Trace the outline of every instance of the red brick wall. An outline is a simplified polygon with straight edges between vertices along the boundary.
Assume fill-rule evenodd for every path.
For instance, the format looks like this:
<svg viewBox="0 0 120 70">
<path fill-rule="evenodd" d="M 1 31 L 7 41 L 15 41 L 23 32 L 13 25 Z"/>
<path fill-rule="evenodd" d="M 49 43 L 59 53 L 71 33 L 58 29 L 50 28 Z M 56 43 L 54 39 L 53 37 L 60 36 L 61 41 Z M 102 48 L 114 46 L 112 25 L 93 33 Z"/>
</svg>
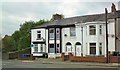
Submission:
<svg viewBox="0 0 120 70">
<path fill-rule="evenodd" d="M 73 61 L 87 62 L 106 62 L 106 58 L 104 57 L 74 57 L 70 60 Z"/>
<path fill-rule="evenodd" d="M 93 56 L 89 57 L 91 56 L 84 57 L 81 57 L 73 56 L 70 52 L 69 55 L 64 55 L 66 54 L 62 53 L 62 61 L 65 61 L 66 58 L 70 61 L 85 62 L 101 62 L 105 63 L 106 61 L 106 57 L 91 57 Z M 109 56 L 109 62 L 112 63 L 116 63 L 120 62 L 120 56 Z"/>
<path fill-rule="evenodd" d="M 120 61 L 120 56 L 110 56 L 110 62 L 113 63 L 119 63 Z"/>
<path fill-rule="evenodd" d="M 62 61 L 70 60 L 69 59 L 70 56 L 69 55 L 65 55 L 63 52 L 62 54 L 61 58 L 62 56 Z"/>
</svg>

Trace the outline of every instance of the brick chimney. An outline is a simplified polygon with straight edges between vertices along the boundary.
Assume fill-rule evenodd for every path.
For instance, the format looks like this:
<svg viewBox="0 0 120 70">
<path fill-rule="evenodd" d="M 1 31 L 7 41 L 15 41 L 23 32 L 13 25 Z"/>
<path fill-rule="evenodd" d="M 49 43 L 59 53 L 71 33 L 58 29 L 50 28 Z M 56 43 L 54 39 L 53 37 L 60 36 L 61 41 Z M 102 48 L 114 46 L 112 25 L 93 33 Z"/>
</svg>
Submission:
<svg viewBox="0 0 120 70">
<path fill-rule="evenodd" d="M 111 10 L 111 12 L 116 12 L 116 7 L 114 3 L 112 3 Z"/>
<path fill-rule="evenodd" d="M 53 20 L 59 20 L 63 18 L 61 14 L 53 14 L 52 18 L 53 16 Z"/>
</svg>

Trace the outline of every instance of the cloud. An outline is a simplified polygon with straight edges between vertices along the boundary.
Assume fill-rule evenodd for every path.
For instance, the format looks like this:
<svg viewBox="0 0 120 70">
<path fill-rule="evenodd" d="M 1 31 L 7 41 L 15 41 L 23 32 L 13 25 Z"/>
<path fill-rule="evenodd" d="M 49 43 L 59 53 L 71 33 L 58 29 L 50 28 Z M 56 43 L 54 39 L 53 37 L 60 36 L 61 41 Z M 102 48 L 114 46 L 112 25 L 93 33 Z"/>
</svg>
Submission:
<svg viewBox="0 0 120 70">
<path fill-rule="evenodd" d="M 3 0 L 0 2 L 64 2 L 62 1 L 71 2 L 118 2 L 120 0 Z"/>
<path fill-rule="evenodd" d="M 118 8 L 120 11 L 120 0 L 118 3 Z"/>
<path fill-rule="evenodd" d="M 33 21 L 37 21 L 41 19 L 47 19 L 45 20 L 49 19 L 48 20 L 52 17 L 52 14 L 59 13 L 63 14 L 64 15 L 66 16 L 64 17 L 71 17 L 84 15 L 100 13 L 104 13 L 104 9 L 105 7 L 108 8 L 108 9 L 110 13 L 111 2 L 73 2 L 64 0 L 63 2 L 3 2 L 2 7 L 2 25 L 1 23 L 2 27 L 2 35 L 5 36 L 3 35 L 7 34 L 11 35 L 14 31 L 19 29 L 20 26 L 18 26 L 26 21 L 33 20 Z M 74 1 L 78 1 L 80 0 L 76 0 Z M 117 2 L 114 3 L 117 4 Z"/>
</svg>

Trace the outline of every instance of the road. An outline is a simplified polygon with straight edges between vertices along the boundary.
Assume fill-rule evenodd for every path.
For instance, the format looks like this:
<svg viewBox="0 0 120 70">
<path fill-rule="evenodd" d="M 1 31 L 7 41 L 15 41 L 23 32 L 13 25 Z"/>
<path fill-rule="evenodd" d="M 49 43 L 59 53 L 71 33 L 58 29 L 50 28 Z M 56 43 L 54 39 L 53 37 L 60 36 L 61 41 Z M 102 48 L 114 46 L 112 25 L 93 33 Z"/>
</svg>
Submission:
<svg viewBox="0 0 120 70">
<path fill-rule="evenodd" d="M 40 61 L 36 61 L 34 60 L 32 61 L 28 60 L 30 61 L 26 60 L 3 60 L 2 63 L 2 68 L 119 68 L 116 66 L 106 65 L 100 64 L 102 65 L 95 63 L 97 64 L 91 63 L 85 63 L 81 62 L 83 63 L 71 62 L 49 62 L 44 60 Z"/>
</svg>

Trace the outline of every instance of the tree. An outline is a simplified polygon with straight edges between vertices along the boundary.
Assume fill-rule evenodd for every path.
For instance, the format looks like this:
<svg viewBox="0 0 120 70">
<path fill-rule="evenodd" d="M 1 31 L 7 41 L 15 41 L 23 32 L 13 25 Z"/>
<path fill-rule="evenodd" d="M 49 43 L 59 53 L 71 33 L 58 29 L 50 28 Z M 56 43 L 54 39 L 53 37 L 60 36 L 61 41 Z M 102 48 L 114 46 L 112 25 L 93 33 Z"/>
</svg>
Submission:
<svg viewBox="0 0 120 70">
<path fill-rule="evenodd" d="M 31 40 L 30 35 L 31 35 L 30 32 L 32 27 L 39 26 L 47 23 L 49 22 L 44 20 L 40 20 L 36 22 L 32 21 L 25 21 L 21 26 L 20 24 L 20 29 L 19 30 L 14 32 L 12 35 L 13 36 L 9 36 L 7 35 L 2 39 L 3 49 L 5 52 L 18 51 L 22 50 L 23 49 L 30 48 L 30 38 Z"/>
<path fill-rule="evenodd" d="M 11 36 L 5 35 L 5 36 L 2 40 L 2 48 L 3 52 L 8 52 L 13 51 L 12 42 Z"/>
</svg>

